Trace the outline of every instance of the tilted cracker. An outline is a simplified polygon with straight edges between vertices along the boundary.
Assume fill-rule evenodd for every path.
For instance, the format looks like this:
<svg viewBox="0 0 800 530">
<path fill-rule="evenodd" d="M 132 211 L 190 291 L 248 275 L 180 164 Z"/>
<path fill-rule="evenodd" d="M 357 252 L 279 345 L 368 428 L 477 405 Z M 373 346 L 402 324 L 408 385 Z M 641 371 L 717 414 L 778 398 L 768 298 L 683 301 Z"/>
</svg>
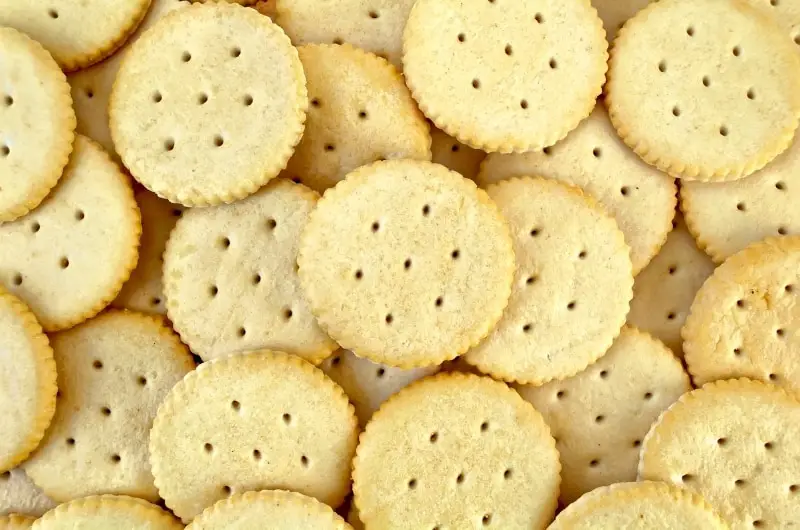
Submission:
<svg viewBox="0 0 800 530">
<path fill-rule="evenodd" d="M 48 497 L 34 484 L 20 466 L 0 474 L 0 515 L 23 514 L 36 518 L 58 505 Z"/>
<path fill-rule="evenodd" d="M 114 529 L 137 530 L 179 530 L 184 527 L 168 512 L 155 505 L 140 499 L 121 495 L 101 495 L 82 498 L 61 505 L 47 513 L 33 524 L 32 530 L 63 530 L 80 528 L 82 530 L 105 530 Z"/>
<path fill-rule="evenodd" d="M 16 514 L 10 514 L 12 515 L 0 516 L 0 530 L 23 530 L 30 529 L 36 519 L 28 516 Z"/>
<path fill-rule="evenodd" d="M 432 126 L 431 131 L 432 142 L 431 147 L 432 156 L 431 160 L 461 174 L 466 177 L 474 180 L 478 173 L 482 162 L 486 157 L 486 153 L 463 144 L 440 130 Z"/>
</svg>

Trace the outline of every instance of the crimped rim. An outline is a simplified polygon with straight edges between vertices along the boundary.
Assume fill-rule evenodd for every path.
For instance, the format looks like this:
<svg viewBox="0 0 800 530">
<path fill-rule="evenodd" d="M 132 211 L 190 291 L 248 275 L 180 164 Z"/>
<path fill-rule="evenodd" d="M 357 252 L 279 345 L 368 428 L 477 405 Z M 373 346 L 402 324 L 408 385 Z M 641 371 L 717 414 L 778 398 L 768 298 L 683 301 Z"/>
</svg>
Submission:
<svg viewBox="0 0 800 530">
<path fill-rule="evenodd" d="M 72 516 L 83 514 L 90 516 L 104 508 L 111 508 L 115 511 L 125 511 L 144 522 L 152 523 L 155 528 L 166 530 L 178 530 L 184 527 L 172 515 L 155 505 L 141 499 L 122 495 L 110 495 L 106 494 L 82 498 L 62 504 L 46 513 L 33 524 L 33 530 L 48 530 L 48 528 L 61 528 L 63 518 L 69 521 Z"/>
<path fill-rule="evenodd" d="M 687 229 L 693 237 L 699 249 L 706 253 L 712 259 L 716 265 L 723 263 L 727 256 L 715 245 L 707 238 L 703 237 L 702 232 L 696 221 L 694 214 L 696 210 L 693 206 L 692 194 L 685 191 L 684 187 L 681 187 L 679 192 L 680 202 L 680 209 L 684 219 Z"/>
<path fill-rule="evenodd" d="M 21 530 L 31 528 L 36 519 L 35 517 L 19 514 L 8 514 L 10 515 L 0 516 L 0 528 L 7 530 Z"/>
</svg>

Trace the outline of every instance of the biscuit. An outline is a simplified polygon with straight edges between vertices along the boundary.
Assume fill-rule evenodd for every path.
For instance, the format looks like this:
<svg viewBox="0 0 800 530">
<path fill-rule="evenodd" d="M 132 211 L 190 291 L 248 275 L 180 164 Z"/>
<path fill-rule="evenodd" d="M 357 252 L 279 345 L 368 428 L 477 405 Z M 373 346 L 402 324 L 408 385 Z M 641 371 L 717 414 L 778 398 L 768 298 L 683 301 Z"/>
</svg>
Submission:
<svg viewBox="0 0 800 530">
<path fill-rule="evenodd" d="M 36 518 L 55 507 L 56 503 L 42 492 L 30 479 L 21 467 L 19 467 L 0 473 L 0 515 L 19 514 L 27 515 Z"/>
<path fill-rule="evenodd" d="M 432 161 L 459 173 L 465 177 L 474 180 L 478 173 L 482 162 L 486 157 L 486 153 L 463 144 L 433 126 L 431 132 L 432 144 L 431 142 Z"/>
<path fill-rule="evenodd" d="M 12 515 L 0 516 L 0 530 L 25 530 L 31 528 L 36 518 L 23 515 L 15 514 L 10 514 Z"/>
<path fill-rule="evenodd" d="M 341 346 L 371 361 L 403 368 L 435 365 L 456 357 L 485 337 L 498 321 L 508 301 L 514 268 L 514 256 L 508 226 L 493 202 L 473 182 L 435 163 L 406 160 L 380 162 L 355 170 L 344 181 L 326 193 L 310 217 L 301 241 L 298 260 L 301 285 L 320 324 Z"/>
<path fill-rule="evenodd" d="M 140 499 L 126 496 L 108 495 L 81 498 L 61 505 L 47 513 L 33 524 L 32 530 L 67 530 L 71 529 L 92 530 L 122 529 L 129 530 L 179 530 L 184 527 L 169 513 L 155 505 Z"/>
</svg>

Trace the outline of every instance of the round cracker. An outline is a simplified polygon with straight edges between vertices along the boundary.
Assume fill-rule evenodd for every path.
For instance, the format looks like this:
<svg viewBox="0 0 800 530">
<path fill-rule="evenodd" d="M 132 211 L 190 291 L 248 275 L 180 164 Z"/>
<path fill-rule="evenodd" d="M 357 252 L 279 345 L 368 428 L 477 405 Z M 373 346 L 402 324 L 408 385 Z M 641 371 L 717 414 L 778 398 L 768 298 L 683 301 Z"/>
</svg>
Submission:
<svg viewBox="0 0 800 530">
<path fill-rule="evenodd" d="M 230 205 L 186 211 L 172 232 L 164 256 L 164 276 L 168 315 L 183 339 L 196 354 L 207 360 L 235 352 L 266 348 L 285 351 L 318 365 L 338 347 L 319 327 L 301 291 L 297 274 L 297 251 L 301 235 L 319 195 L 304 186 L 279 178 L 248 198 Z"/>
<path fill-rule="evenodd" d="M 626 326 L 607 353 L 587 369 L 572 377 L 562 381 L 554 381 L 539 387 L 525 386 L 517 388 L 522 397 L 532 403 L 549 425 L 556 440 L 563 468 L 560 500 L 565 506 L 584 494 L 598 487 L 636 479 L 640 446 L 652 423 L 658 418 L 659 414 L 692 388 L 689 379 L 680 362 L 664 344 L 645 333 Z"/>
<path fill-rule="evenodd" d="M 800 505 L 797 501 L 800 489 L 800 402 L 778 387 L 745 379 L 712 382 L 681 397 L 654 425 L 644 440 L 639 468 L 639 478 L 666 482 L 700 493 L 735 529 L 766 528 L 785 528 L 800 520 Z"/>
<path fill-rule="evenodd" d="M 560 465 L 555 443 L 541 415 L 515 392 L 503 384 L 484 377 L 450 372 L 428 378 L 406 388 L 385 403 L 365 428 L 353 463 L 354 499 L 361 519 L 367 527 L 388 530 L 406 528 L 476 528 L 490 525 L 505 529 L 542 528 L 552 519 L 557 504 Z"/>
<path fill-rule="evenodd" d="M 0 225 L 0 283 L 23 300 L 35 314 L 45 331 L 51 332 L 71 327 L 97 314 L 117 295 L 136 264 L 141 227 L 140 214 L 134 198 L 130 181 L 102 149 L 90 139 L 77 135 L 69 162 L 58 185 L 35 211 L 21 219 Z"/>
<path fill-rule="evenodd" d="M 83 0 L 58 0 L 45 3 L 38 0 L 0 0 L 0 26 L 14 27 L 41 43 L 52 55 L 64 71 L 75 71 L 95 63 L 112 54 L 135 30 L 146 14 L 151 0 L 105 0 L 101 2 L 87 2 Z"/>
<path fill-rule="evenodd" d="M 635 278 L 628 322 L 641 329 L 652 334 L 679 356 L 683 356 L 683 342 L 681 331 L 697 291 L 714 270 L 715 265 L 705 253 L 698 248 L 693 237 L 689 232 L 681 216 L 677 215 L 674 221 L 675 228 L 670 232 L 664 245 L 656 256 Z"/>
<path fill-rule="evenodd" d="M 515 260 L 507 224 L 487 195 L 472 182 L 437 164 L 407 160 L 380 162 L 356 170 L 323 197 L 311 215 L 301 241 L 298 260 L 301 285 L 321 326 L 343 347 L 375 362 L 405 368 L 434 365 L 458 356 L 485 337 L 500 318 L 509 297 Z"/>
<path fill-rule="evenodd" d="M 555 179 L 581 188 L 601 203 L 616 220 L 630 248 L 634 275 L 644 268 L 662 246 L 670 230 L 675 211 L 677 190 L 674 179 L 644 163 L 620 141 L 609 121 L 605 110 L 599 104 L 592 114 L 562 141 L 544 151 L 512 154 L 490 154 L 483 163 L 476 182 L 483 187 L 511 177 L 536 176 Z"/>
<path fill-rule="evenodd" d="M 55 416 L 40 447 L 24 466 L 29 476 L 51 498 L 62 501 L 103 493 L 131 495 L 156 502 L 158 495 L 150 469 L 147 448 L 148 434 L 158 406 L 172 386 L 194 367 L 193 360 L 174 332 L 160 318 L 132 312 L 110 311 L 70 330 L 53 335 L 52 342 L 59 378 L 59 400 Z"/>
<path fill-rule="evenodd" d="M 3 361 L 0 365 L 0 408 L 1 414 L 0 431 L 4 434 L 0 440 L 0 471 L 5 472 L 24 460 L 39 444 L 54 414 L 56 390 L 56 368 L 51 347 L 33 313 L 17 298 L 0 287 L 0 349 L 3 355 Z"/>
<path fill-rule="evenodd" d="M 299 358 L 283 353 L 264 350 L 216 359 L 201 365 L 173 388 L 160 408 L 151 433 L 150 455 L 157 486 L 167 506 L 187 522 L 213 503 L 234 493 L 279 487 L 286 488 L 314 497 L 334 507 L 342 503 L 350 488 L 350 465 L 357 441 L 357 422 L 354 411 L 342 389 L 316 368 Z"/>
<path fill-rule="evenodd" d="M 28 516 L 16 514 L 10 514 L 12 515 L 0 516 L 0 530 L 25 530 L 31 528 L 36 519 Z"/>
<path fill-rule="evenodd" d="M 589 115 L 605 81 L 607 44 L 600 19 L 588 0 L 565 0 L 556 7 L 545 0 L 514 2 L 475 0 L 417 0 L 411 12 L 404 33 L 404 51 L 403 64 L 406 81 L 422 110 L 438 127 L 467 145 L 490 152 L 517 152 L 541 149 L 557 142 Z"/>
<path fill-rule="evenodd" d="M 34 484 L 20 466 L 0 474 L 0 515 L 17 514 L 22 514 L 37 518 L 58 505 L 48 497 Z"/>
<path fill-rule="evenodd" d="M 611 120 L 624 142 L 647 162 L 677 177 L 692 180 L 735 180 L 760 169 L 789 146 L 800 117 L 800 57 L 794 44 L 766 17 L 740 0 L 698 0 L 690 2 L 667 0 L 652 3 L 627 23 L 620 32 L 611 53 L 606 94 Z"/>
<path fill-rule="evenodd" d="M 510 300 L 501 320 L 485 340 L 466 354 L 465 360 L 485 373 L 504 380 L 540 385 L 554 379 L 562 379 L 578 373 L 606 352 L 624 324 L 632 293 L 633 280 L 629 250 L 615 221 L 592 199 L 578 188 L 550 179 L 525 177 L 506 180 L 490 187 L 488 193 L 510 224 L 517 264 Z"/>
<path fill-rule="evenodd" d="M 431 160 L 429 129 L 396 68 L 383 59 L 348 45 L 307 45 L 299 48 L 299 55 L 306 73 L 310 103 L 305 133 L 286 169 L 286 173 L 312 188 L 321 192 L 339 182 L 350 172 L 363 165 L 379 160 L 400 158 Z"/>
<path fill-rule="evenodd" d="M 431 131 L 432 142 L 431 147 L 432 156 L 431 160 L 461 174 L 463 176 L 474 180 L 478 173 L 482 162 L 486 157 L 486 153 L 463 144 L 440 130 L 432 126 Z"/>
<path fill-rule="evenodd" d="M 593 5 L 597 10 L 599 16 L 603 22 L 606 33 L 609 41 L 613 40 L 619 30 L 626 21 L 634 16 L 639 11 L 649 4 L 652 0 L 591 0 Z"/>
<path fill-rule="evenodd" d="M 274 530 L 353 530 L 348 524 L 328 506 L 310 497 L 298 493 L 280 490 L 266 490 L 257 492 L 250 491 L 221 500 L 208 508 L 187 527 L 188 530 L 223 530 L 233 528 L 237 530 L 263 530 L 265 521 L 270 521 L 270 528 Z"/>
<path fill-rule="evenodd" d="M 702 497 L 688 490 L 668 485 L 660 482 L 645 481 L 621 483 L 599 488 L 585 495 L 562 511 L 547 530 L 593 530 L 601 528 L 623 528 L 629 530 L 676 529 L 702 528 L 709 530 L 728 530 L 728 526 Z"/>
<path fill-rule="evenodd" d="M 184 527 L 169 513 L 155 505 L 137 498 L 113 495 L 101 495 L 78 499 L 61 505 L 47 513 L 34 523 L 33 530 L 67 530 L 79 528 L 83 530 L 107 530 L 113 528 L 129 530 L 179 530 Z"/>
<path fill-rule="evenodd" d="M 232 202 L 250 195 L 279 173 L 284 167 L 302 134 L 308 102 L 303 70 L 296 51 L 280 28 L 254 10 L 233 3 L 191 4 L 165 16 L 139 38 L 125 54 L 112 90 L 109 106 L 111 135 L 120 157 L 136 179 L 161 197 L 189 207 Z"/>
<path fill-rule="evenodd" d="M 719 379 L 747 377 L 777 384 L 795 392 L 800 391 L 800 361 L 796 353 L 800 344 L 800 305 L 796 299 L 800 290 L 800 235 L 783 238 L 772 238 L 752 245 L 732 256 L 717 269 L 698 291 L 683 329 L 685 361 L 696 385 Z"/>
<path fill-rule="evenodd" d="M 41 45 L 14 29 L 0 27 L 0 77 L 3 81 L 3 87 L 0 91 L 0 198 L 0 222 L 11 221 L 27 213 L 38 205 L 55 185 L 68 161 L 74 139 L 76 120 L 65 76 L 51 56 Z M 0 22 L 4 16 L 0 6 Z"/>
</svg>

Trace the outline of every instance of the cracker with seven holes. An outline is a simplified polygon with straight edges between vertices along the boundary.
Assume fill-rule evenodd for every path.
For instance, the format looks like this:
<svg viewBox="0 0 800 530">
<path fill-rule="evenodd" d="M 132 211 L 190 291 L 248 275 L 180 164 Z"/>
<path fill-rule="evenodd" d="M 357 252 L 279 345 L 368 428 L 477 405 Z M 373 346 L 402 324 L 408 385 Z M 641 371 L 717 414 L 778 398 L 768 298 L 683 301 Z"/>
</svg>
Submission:
<svg viewBox="0 0 800 530">
<path fill-rule="evenodd" d="M 297 355 L 315 364 L 320 363 L 338 347 L 319 327 L 302 294 L 297 274 L 297 251 L 301 235 L 319 195 L 304 186 L 279 178 L 248 198 L 229 205 L 186 211 L 171 234 L 164 255 L 164 287 L 169 318 L 190 348 L 205 360 L 236 352 L 269 348 Z"/>
<path fill-rule="evenodd" d="M 438 129 L 433 126 L 431 130 L 432 144 L 431 142 L 432 161 L 445 166 L 452 170 L 457 172 L 466 177 L 474 180 L 479 171 L 481 164 L 487 156 L 485 152 L 467 146 Z"/>
<path fill-rule="evenodd" d="M 692 303 L 698 290 L 714 270 L 715 266 L 711 260 L 702 250 L 698 249 L 694 239 L 686 227 L 682 218 L 679 214 L 674 221 L 675 228 L 670 232 L 664 245 L 650 263 L 635 278 L 628 322 L 662 341 L 677 355 L 683 356 L 683 342 L 681 331 Z"/>
<path fill-rule="evenodd" d="M 279 173 L 285 166 L 302 134 L 308 102 L 303 70 L 296 51 L 280 28 L 254 10 L 233 3 L 191 4 L 162 18 L 130 47 L 122 61 L 110 98 L 109 109 L 111 135 L 120 157 L 136 179 L 161 197 L 189 207 L 232 202 L 250 195 Z"/>
<path fill-rule="evenodd" d="M 438 366 L 403 369 L 376 363 L 357 356 L 348 350 L 340 349 L 322 363 L 320 367 L 328 376 L 341 386 L 354 406 L 361 426 L 365 425 L 382 403 L 395 393 L 417 380 L 435 373 L 439 370 Z"/>
<path fill-rule="evenodd" d="M 25 214 L 40 203 L 60 178 L 72 148 L 76 121 L 68 86 L 63 73 L 48 52 L 38 43 L 14 29 L 0 27 L 0 79 L 4 80 L 0 92 L 0 222 L 11 221 Z M 3 15 L 0 6 L 0 20 Z"/>
<path fill-rule="evenodd" d="M 745 178 L 730 182 L 713 183 L 695 182 L 684 182 L 681 187 L 681 207 L 690 231 L 694 234 L 700 246 L 718 263 L 751 244 L 770 236 L 800 233 L 800 210 L 796 207 L 800 199 L 800 141 L 794 141 L 789 148 L 763 169 Z"/>
<path fill-rule="evenodd" d="M 53 0 L 46 2 L 35 0 L 0 0 L 0 26 L 14 27 L 42 44 L 52 55 L 64 71 L 75 71 L 95 63 L 112 54 L 135 30 L 146 14 L 152 0 L 105 0 L 101 2 L 87 2 L 83 0 Z M 92 21 L 91 27 L 87 29 L 87 21 Z"/>
<path fill-rule="evenodd" d="M 12 515 L 0 516 L 0 530 L 25 530 L 31 528 L 36 518 L 23 515 L 15 514 L 10 514 Z"/>
<path fill-rule="evenodd" d="M 533 407 L 505 385 L 486 377 L 452 373 L 438 375 L 411 385 L 388 400 L 375 415 L 362 435 L 353 464 L 354 498 L 361 519 L 366 527 L 387 530 L 413 528 L 433 529 L 493 527 L 507 529 L 543 528 L 553 517 L 557 503 L 560 466 L 555 443 L 543 418 Z"/>
<path fill-rule="evenodd" d="M 159 492 L 168 507 L 187 523 L 209 506 L 233 493 L 272 488 L 286 488 L 311 496 L 334 507 L 342 503 L 350 489 L 350 466 L 357 442 L 357 420 L 344 392 L 320 370 L 296 356 L 264 350 L 211 360 L 201 365 L 175 386 L 159 409 L 150 437 L 151 461 Z"/>
<path fill-rule="evenodd" d="M 56 503 L 48 497 L 34 484 L 20 466 L 0 474 L 0 515 L 17 514 L 29 515 L 36 518 L 55 507 Z"/>
<path fill-rule="evenodd" d="M 301 285 L 322 328 L 343 347 L 375 362 L 403 368 L 435 365 L 458 356 L 485 337 L 500 318 L 509 298 L 514 267 L 514 254 L 507 224 L 490 198 L 471 181 L 439 165 L 428 162 L 405 160 L 380 162 L 360 168 L 324 195 L 309 219 L 301 241 L 298 260 Z"/>
<path fill-rule="evenodd" d="M 544 417 L 556 440 L 563 468 L 560 498 L 564 505 L 569 504 L 585 493 L 601 486 L 635 480 L 641 443 L 651 425 L 665 409 L 691 388 L 691 383 L 680 362 L 661 342 L 635 328 L 625 327 L 607 353 L 584 371 L 563 381 L 554 381 L 539 387 L 529 386 L 517 387 L 523 398 L 531 402 Z"/>
<path fill-rule="evenodd" d="M 78 499 L 61 505 L 47 513 L 34 523 L 33 530 L 64 530 L 80 528 L 82 530 L 105 530 L 113 528 L 132 530 L 179 530 L 184 527 L 168 512 L 155 505 L 141 499 L 119 495 L 101 495 Z"/>
<path fill-rule="evenodd" d="M 537 150 L 557 142 L 589 115 L 605 81 L 607 44 L 600 19 L 588 0 L 565 0 L 556 6 L 544 0 L 517 2 L 486 0 L 418 0 L 411 11 L 403 36 L 404 49 L 403 64 L 406 81 L 423 112 L 436 126 L 463 143 L 486 151 L 513 152 Z"/>
<path fill-rule="evenodd" d="M 608 39 L 612 41 L 623 24 L 640 10 L 648 5 L 651 0 L 591 0 L 592 4 L 597 10 L 599 16 L 603 22 Z"/>
<path fill-rule="evenodd" d="M 166 307 L 162 284 L 163 256 L 170 233 L 178 219 L 182 214 L 183 208 L 167 201 L 144 189 L 139 189 L 135 196 L 142 218 L 142 232 L 140 241 L 139 258 L 137 265 L 111 305 L 118 308 L 158 314 L 166 314 Z"/>
<path fill-rule="evenodd" d="M 0 443 L 0 472 L 6 472 L 27 458 L 40 443 L 53 416 L 55 408 L 56 384 L 56 368 L 51 347 L 33 313 L 17 298 L 0 287 L 0 350 L 3 360 L 0 366 L 0 429 L 3 434 Z"/>
<path fill-rule="evenodd" d="M 110 311 L 74 328 L 51 336 L 59 377 L 59 398 L 55 416 L 40 447 L 23 466 L 29 476 L 49 497 L 61 501 L 102 493 L 126 494 L 154 501 L 159 497 L 153 482 L 147 451 L 148 434 L 157 408 L 167 393 L 194 365 L 191 356 L 175 334 L 160 318 L 132 312 Z"/>
<path fill-rule="evenodd" d="M 705 181 L 735 180 L 760 169 L 788 147 L 796 130 L 800 113 L 800 55 L 797 48 L 773 22 L 741 0 L 698 0 L 690 2 L 667 0 L 652 3 L 627 23 L 616 38 L 610 59 L 606 94 L 611 120 L 623 141 L 647 162 L 677 177 Z"/>
<path fill-rule="evenodd" d="M 69 162 L 58 185 L 32 213 L 15 221 L 0 225 L 0 283 L 23 300 L 32 310 L 44 329 L 49 332 L 69 328 L 95 315 L 116 297 L 137 262 L 141 224 L 130 181 L 99 146 L 85 137 L 78 135 Z"/>
<path fill-rule="evenodd" d="M 275 21 L 285 30 L 295 45 L 315 43 L 340 44 L 347 43 L 387 59 L 397 67 L 401 67 L 402 45 L 402 35 L 414 0 L 383 0 L 366 2 L 362 0 L 340 0 L 336 2 L 319 2 L 315 0 L 277 0 Z"/>
<path fill-rule="evenodd" d="M 311 497 L 294 492 L 279 490 L 250 491 L 223 499 L 208 508 L 188 526 L 188 530 L 262 530 L 266 521 L 270 521 L 270 528 L 276 530 L 353 530 L 350 526 L 328 506 Z"/>
<path fill-rule="evenodd" d="M 797 498 L 800 492 L 800 402 L 778 386 L 745 379 L 712 382 L 681 397 L 653 426 L 644 441 L 639 468 L 639 479 L 662 481 L 695 491 L 705 498 L 735 530 L 750 530 L 754 528 L 786 528 L 800 520 L 800 505 Z"/>
<path fill-rule="evenodd" d="M 310 103 L 305 133 L 286 169 L 287 173 L 320 192 L 334 185 L 358 167 L 378 160 L 400 158 L 431 160 L 429 129 L 396 68 L 383 59 L 348 45 L 305 45 L 298 50 L 306 73 Z"/>
<path fill-rule="evenodd" d="M 715 380 L 742 376 L 774 383 L 795 392 L 800 391 L 800 361 L 796 353 L 800 347 L 800 305 L 797 298 L 800 291 L 800 236 L 768 239 L 754 244 L 734 255 L 720 265 L 698 291 L 683 329 L 685 361 L 696 385 Z"/>
<path fill-rule="evenodd" d="M 702 497 L 688 490 L 659 482 L 645 481 L 620 483 L 598 488 L 583 496 L 560 513 L 547 530 L 594 530 L 603 529 L 652 530 L 657 529 L 664 530 L 689 529 L 728 530 L 728 526 Z"/>
<path fill-rule="evenodd" d="M 629 250 L 615 221 L 593 200 L 579 189 L 551 179 L 525 177 L 506 180 L 490 187 L 488 193 L 510 224 L 517 264 L 510 301 L 500 322 L 484 341 L 467 353 L 465 360 L 483 372 L 504 380 L 540 385 L 554 379 L 562 379 L 578 373 L 605 353 L 624 324 L 632 293 L 633 280 Z"/>
<path fill-rule="evenodd" d="M 509 177 L 537 176 L 556 179 L 579 187 L 596 199 L 614 216 L 630 247 L 634 274 L 638 273 L 660 249 L 672 227 L 671 222 L 675 212 L 677 188 L 672 178 L 644 163 L 619 140 L 602 106 L 597 106 L 593 113 L 562 141 L 544 151 L 512 154 L 490 154 L 482 165 L 476 181 L 483 187 Z"/>
</svg>

